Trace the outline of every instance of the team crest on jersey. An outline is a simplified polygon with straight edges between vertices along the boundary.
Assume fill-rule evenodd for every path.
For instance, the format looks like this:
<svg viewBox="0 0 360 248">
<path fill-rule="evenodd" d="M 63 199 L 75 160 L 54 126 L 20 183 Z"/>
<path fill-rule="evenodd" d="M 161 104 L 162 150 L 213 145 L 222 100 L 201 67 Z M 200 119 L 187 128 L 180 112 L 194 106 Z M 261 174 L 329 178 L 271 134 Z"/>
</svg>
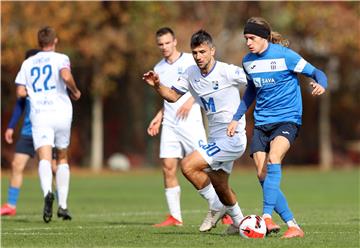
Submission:
<svg viewBox="0 0 360 248">
<path fill-rule="evenodd" d="M 276 70 L 276 61 L 272 61 L 271 60 L 270 65 L 271 70 Z"/>
<path fill-rule="evenodd" d="M 219 82 L 217 81 L 212 81 L 212 86 L 214 90 L 217 90 L 219 87 Z"/>
<path fill-rule="evenodd" d="M 183 67 L 178 67 L 178 74 L 183 74 L 185 70 L 184 69 Z"/>
</svg>

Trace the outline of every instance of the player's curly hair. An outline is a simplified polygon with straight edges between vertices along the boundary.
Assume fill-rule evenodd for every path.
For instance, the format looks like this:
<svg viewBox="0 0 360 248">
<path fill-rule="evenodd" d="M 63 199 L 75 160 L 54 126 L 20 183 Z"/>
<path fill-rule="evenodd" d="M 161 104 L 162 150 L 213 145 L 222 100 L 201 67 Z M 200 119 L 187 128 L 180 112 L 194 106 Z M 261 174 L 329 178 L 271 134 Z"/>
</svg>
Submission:
<svg viewBox="0 0 360 248">
<path fill-rule="evenodd" d="M 255 23 L 264 27 L 269 30 L 270 34 L 270 35 L 267 40 L 275 44 L 279 44 L 283 46 L 288 47 L 290 44 L 289 40 L 285 38 L 283 38 L 281 34 L 275 31 L 272 31 L 271 25 L 263 18 L 261 17 L 252 17 L 247 20 L 247 23 Z"/>
</svg>

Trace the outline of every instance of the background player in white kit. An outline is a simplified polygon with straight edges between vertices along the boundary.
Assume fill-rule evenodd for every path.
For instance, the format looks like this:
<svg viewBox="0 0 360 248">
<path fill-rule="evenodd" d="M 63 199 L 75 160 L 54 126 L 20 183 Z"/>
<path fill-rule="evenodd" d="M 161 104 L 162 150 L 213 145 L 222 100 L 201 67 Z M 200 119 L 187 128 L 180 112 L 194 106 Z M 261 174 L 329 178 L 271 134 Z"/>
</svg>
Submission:
<svg viewBox="0 0 360 248">
<path fill-rule="evenodd" d="M 148 135 L 153 136 L 158 134 L 162 123 L 160 147 L 160 157 L 162 161 L 162 166 L 164 178 L 165 194 L 170 214 L 165 221 L 154 225 L 155 227 L 170 226 L 181 226 L 183 223 L 180 204 L 180 197 L 181 189 L 176 175 L 178 163 L 180 159 L 194 151 L 198 146 L 200 140 L 206 140 L 206 134 L 204 129 L 200 107 L 195 101 L 191 94 L 187 93 L 182 96 L 177 102 L 173 103 L 164 100 L 163 107 L 157 114 L 151 122 L 148 128 Z M 177 41 L 175 35 L 172 29 L 168 27 L 162 27 L 156 33 L 156 41 L 163 58 L 154 68 L 154 71 L 158 73 L 162 83 L 167 86 L 170 87 L 188 67 L 196 64 L 190 53 L 182 53 L 176 49 Z"/>
<path fill-rule="evenodd" d="M 189 91 L 202 106 L 206 112 L 209 123 L 209 144 L 204 141 L 200 143 L 200 147 L 181 161 L 182 172 L 191 183 L 198 189 L 200 194 L 206 198 L 206 194 L 202 194 L 208 189 L 214 187 L 217 194 L 222 202 L 208 214 L 209 227 L 206 231 L 211 229 L 225 212 L 230 215 L 234 223 L 228 228 L 227 233 L 238 232 L 238 227 L 243 216 L 235 195 L 228 183 L 229 176 L 232 170 L 234 160 L 238 158 L 244 153 L 246 147 L 245 120 L 244 116 L 240 121 L 235 135 L 232 138 L 226 135 L 227 126 L 230 122 L 240 102 L 239 85 L 246 85 L 247 83 L 245 74 L 241 68 L 236 66 L 217 61 L 214 59 L 215 49 L 210 35 L 203 29 L 192 35 L 191 42 L 192 54 L 197 65 L 191 66 L 182 74 L 177 82 L 173 82 L 173 87 L 169 88 L 162 84 L 158 74 L 152 71 L 145 73 L 143 79 L 150 85 L 166 100 L 172 102 L 176 102 L 184 94 Z M 199 231 L 205 231 L 201 226 Z M 204 170 L 208 170 L 207 174 Z"/>
<path fill-rule="evenodd" d="M 17 85 L 17 97 L 24 97 L 28 96 L 30 100 L 30 118 L 32 127 L 34 146 L 39 158 L 39 175 L 44 197 L 43 219 L 47 223 L 52 219 L 52 208 L 54 197 L 52 190 L 52 172 L 51 167 L 52 151 L 52 147 L 55 146 L 57 151 L 57 161 L 56 182 L 57 186 L 59 203 L 58 216 L 68 215 L 67 203 L 67 199 L 69 187 L 70 175 L 67 154 L 67 148 L 69 144 L 72 118 L 72 105 L 68 93 L 73 100 L 78 100 L 81 94 L 76 85 L 70 70 L 70 59 L 65 55 L 54 51 L 58 40 L 54 29 L 50 27 L 44 27 L 38 31 L 38 42 L 42 51 L 24 61 L 18 74 L 15 81 Z"/>
</svg>

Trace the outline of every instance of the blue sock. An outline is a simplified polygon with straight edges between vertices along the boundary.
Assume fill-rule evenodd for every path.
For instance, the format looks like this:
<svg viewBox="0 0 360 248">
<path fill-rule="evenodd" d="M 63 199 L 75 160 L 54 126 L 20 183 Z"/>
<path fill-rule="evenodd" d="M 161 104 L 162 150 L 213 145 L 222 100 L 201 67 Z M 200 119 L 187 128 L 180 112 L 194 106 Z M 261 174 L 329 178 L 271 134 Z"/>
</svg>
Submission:
<svg viewBox="0 0 360 248">
<path fill-rule="evenodd" d="M 268 164 L 267 167 L 267 174 L 264 181 L 263 186 L 263 214 L 267 214 L 272 215 L 272 213 L 275 207 L 277 201 L 278 193 L 280 188 L 281 174 L 281 165 L 279 164 Z"/>
<path fill-rule="evenodd" d="M 279 215 L 285 223 L 288 221 L 293 219 L 293 215 L 289 207 L 286 199 L 284 194 L 283 193 L 279 187 L 279 189 L 276 204 L 274 209 L 276 213 L 280 214 Z M 261 187 L 263 188 L 264 181 L 259 180 Z"/>
<path fill-rule="evenodd" d="M 20 188 L 11 187 L 11 185 L 8 189 L 8 203 L 14 206 L 16 206 L 17 202 L 19 196 Z"/>
<path fill-rule="evenodd" d="M 290 209 L 287 202 L 286 198 L 282 191 L 279 189 L 275 210 L 280 216 L 285 223 L 288 221 L 293 219 L 293 214 Z"/>
</svg>

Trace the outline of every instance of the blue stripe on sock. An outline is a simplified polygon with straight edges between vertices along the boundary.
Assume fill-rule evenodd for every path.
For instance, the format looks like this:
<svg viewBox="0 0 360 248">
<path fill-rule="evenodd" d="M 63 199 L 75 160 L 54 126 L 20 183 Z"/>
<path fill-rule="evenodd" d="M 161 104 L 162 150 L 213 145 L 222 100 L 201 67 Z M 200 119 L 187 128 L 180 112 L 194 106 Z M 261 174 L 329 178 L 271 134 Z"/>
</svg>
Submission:
<svg viewBox="0 0 360 248">
<path fill-rule="evenodd" d="M 263 214 L 267 214 L 271 215 L 275 207 L 279 190 L 280 189 L 281 175 L 281 165 L 279 164 L 268 164 L 267 167 L 267 174 L 264 181 L 263 188 Z"/>
<path fill-rule="evenodd" d="M 8 203 L 12 205 L 16 206 L 19 195 L 20 190 L 19 188 L 11 187 L 11 185 L 8 189 Z"/>
</svg>

